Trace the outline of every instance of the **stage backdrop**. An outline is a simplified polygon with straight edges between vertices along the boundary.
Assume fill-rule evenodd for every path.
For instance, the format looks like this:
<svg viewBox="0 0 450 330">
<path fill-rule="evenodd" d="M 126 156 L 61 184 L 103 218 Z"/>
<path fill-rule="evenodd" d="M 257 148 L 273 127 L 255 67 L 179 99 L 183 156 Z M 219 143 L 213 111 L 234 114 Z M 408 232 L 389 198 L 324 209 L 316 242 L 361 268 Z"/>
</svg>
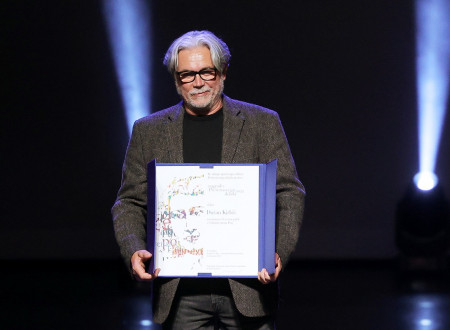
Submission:
<svg viewBox="0 0 450 330">
<path fill-rule="evenodd" d="M 284 1 L 165 1 L 150 1 L 152 81 L 151 107 L 155 112 L 179 101 L 173 81 L 162 65 L 162 58 L 171 41 L 188 30 L 208 28 L 226 41 L 233 55 L 226 82 L 225 93 L 231 97 L 274 109 L 280 114 L 297 166 L 299 175 L 307 190 L 306 211 L 299 244 L 294 257 L 298 259 L 373 258 L 390 258 L 396 255 L 393 237 L 395 207 L 418 168 L 417 143 L 413 2 L 404 0 Z M 129 139 L 121 99 L 102 13 L 101 1 L 43 1 L 7 0 L 0 5 L 2 27 L 1 48 L 2 63 L 1 180 L 0 259 L 43 259 L 118 258 L 119 254 L 114 238 L 110 210 L 120 183 L 122 160 Z M 446 120 L 436 171 L 446 191 L 450 195 L 449 124 Z"/>
</svg>

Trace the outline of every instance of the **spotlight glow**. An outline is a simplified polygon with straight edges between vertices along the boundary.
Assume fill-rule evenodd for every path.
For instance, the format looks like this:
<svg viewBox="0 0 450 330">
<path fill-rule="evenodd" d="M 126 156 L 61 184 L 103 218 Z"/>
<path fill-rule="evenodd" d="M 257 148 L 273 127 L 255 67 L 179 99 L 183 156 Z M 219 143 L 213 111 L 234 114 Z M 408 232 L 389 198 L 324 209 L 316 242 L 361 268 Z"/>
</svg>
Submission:
<svg viewBox="0 0 450 330">
<path fill-rule="evenodd" d="M 423 319 L 419 321 L 419 323 L 421 326 L 428 327 L 432 325 L 432 321 L 428 319 Z"/>
<path fill-rule="evenodd" d="M 153 324 L 152 323 L 150 320 L 141 320 L 140 323 L 141 326 L 148 327 Z"/>
<path fill-rule="evenodd" d="M 150 110 L 150 67 L 149 63 L 150 57 L 150 29 L 148 8 L 145 0 L 103 0 L 104 15 L 108 30 L 110 43 L 113 53 L 114 60 L 122 96 L 123 105 L 126 112 L 126 117 L 129 133 L 131 133 L 132 126 L 135 120 L 149 114 Z"/>
<path fill-rule="evenodd" d="M 405 328 L 417 330 L 435 330 L 445 328 L 442 323 L 445 323 L 447 312 L 445 301 L 438 294 L 428 294 L 426 295 L 421 295 L 411 296 L 408 300 L 409 307 L 406 311 L 405 320 L 407 323 Z"/>
<path fill-rule="evenodd" d="M 436 186 L 438 182 L 438 178 L 437 177 L 434 173 L 430 172 L 420 172 L 414 176 L 414 181 L 417 187 L 421 190 L 427 191 L 432 189 Z"/>
<path fill-rule="evenodd" d="M 417 59 L 416 64 L 417 74 L 419 141 L 420 170 L 416 184 L 422 183 L 426 188 L 436 184 L 435 180 L 430 178 L 434 173 L 445 114 L 449 81 L 450 70 L 450 2 L 446 0 L 416 0 Z M 422 180 L 422 173 L 425 174 Z"/>
</svg>

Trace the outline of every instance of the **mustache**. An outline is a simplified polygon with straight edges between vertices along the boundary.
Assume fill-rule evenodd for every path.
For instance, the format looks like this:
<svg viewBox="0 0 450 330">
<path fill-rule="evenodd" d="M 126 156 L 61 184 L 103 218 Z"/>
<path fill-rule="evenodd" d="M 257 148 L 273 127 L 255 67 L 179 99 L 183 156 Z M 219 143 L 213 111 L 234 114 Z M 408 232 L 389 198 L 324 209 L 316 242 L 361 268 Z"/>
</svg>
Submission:
<svg viewBox="0 0 450 330">
<path fill-rule="evenodd" d="M 200 89 L 193 91 L 189 93 L 191 96 L 205 92 L 211 91 L 213 89 L 203 86 L 205 87 L 203 87 Z"/>
</svg>

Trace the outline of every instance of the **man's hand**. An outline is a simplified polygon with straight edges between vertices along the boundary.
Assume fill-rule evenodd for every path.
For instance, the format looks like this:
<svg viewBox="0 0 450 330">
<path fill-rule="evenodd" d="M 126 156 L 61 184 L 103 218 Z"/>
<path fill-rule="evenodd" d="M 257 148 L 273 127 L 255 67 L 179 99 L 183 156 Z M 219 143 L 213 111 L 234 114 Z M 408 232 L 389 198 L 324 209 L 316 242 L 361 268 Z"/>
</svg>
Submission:
<svg viewBox="0 0 450 330">
<path fill-rule="evenodd" d="M 277 253 L 275 253 L 275 273 L 273 274 L 268 274 L 267 270 L 264 268 L 259 272 L 258 273 L 258 279 L 261 283 L 266 284 L 276 281 L 281 271 L 282 267 L 281 259 Z"/>
<path fill-rule="evenodd" d="M 155 279 L 158 275 L 161 269 L 156 269 L 153 274 L 147 273 L 145 270 L 145 263 L 152 258 L 152 254 L 146 250 L 139 250 L 134 253 L 131 258 L 131 265 L 133 274 L 137 281 L 151 281 Z"/>
</svg>

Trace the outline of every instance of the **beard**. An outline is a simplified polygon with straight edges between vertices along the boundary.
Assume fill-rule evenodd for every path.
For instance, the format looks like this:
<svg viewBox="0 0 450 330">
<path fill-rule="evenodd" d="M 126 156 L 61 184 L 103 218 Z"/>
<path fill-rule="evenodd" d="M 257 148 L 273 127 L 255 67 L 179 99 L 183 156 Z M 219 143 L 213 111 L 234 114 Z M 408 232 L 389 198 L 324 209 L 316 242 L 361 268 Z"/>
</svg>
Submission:
<svg viewBox="0 0 450 330">
<path fill-rule="evenodd" d="M 176 84 L 176 88 L 178 93 L 183 100 L 185 107 L 193 112 L 201 114 L 207 114 L 217 104 L 221 101 L 222 95 L 224 88 L 224 79 L 220 78 L 220 80 L 218 85 L 214 88 L 205 85 L 200 89 L 195 89 L 184 94 L 180 86 L 181 85 Z M 208 97 L 203 97 L 199 99 L 195 98 L 196 94 L 202 93 L 203 92 L 209 92 Z"/>
</svg>

